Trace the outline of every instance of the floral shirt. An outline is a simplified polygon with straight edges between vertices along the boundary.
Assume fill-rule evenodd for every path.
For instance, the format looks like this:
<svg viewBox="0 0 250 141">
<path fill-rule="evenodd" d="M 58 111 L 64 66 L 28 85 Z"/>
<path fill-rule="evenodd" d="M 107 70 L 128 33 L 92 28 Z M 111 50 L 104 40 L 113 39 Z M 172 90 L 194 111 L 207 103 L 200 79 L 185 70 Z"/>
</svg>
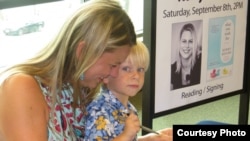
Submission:
<svg viewBox="0 0 250 141">
<path fill-rule="evenodd" d="M 129 101 L 127 110 L 122 104 L 110 91 L 106 89 L 102 89 L 100 94 L 87 106 L 87 114 L 84 121 L 86 121 L 85 128 L 86 126 L 85 134 L 85 138 L 90 140 L 91 141 L 109 141 L 111 140 L 123 132 L 124 129 L 125 119 L 127 115 L 128 111 L 134 111 L 138 116 L 136 109 Z"/>
<path fill-rule="evenodd" d="M 60 99 L 61 104 L 57 103 L 55 107 L 55 110 L 52 114 L 52 98 L 50 92 L 50 88 L 46 86 L 39 81 L 39 77 L 35 77 L 39 84 L 44 96 L 49 108 L 50 112 L 48 124 L 48 141 L 85 141 L 84 138 L 84 121 L 83 123 L 84 118 L 81 117 L 85 116 L 80 108 L 76 108 L 74 112 L 73 110 L 73 106 L 72 108 L 71 103 L 73 101 L 72 92 L 73 94 L 73 89 L 70 85 L 70 84 L 65 85 L 63 89 L 60 93 Z"/>
</svg>

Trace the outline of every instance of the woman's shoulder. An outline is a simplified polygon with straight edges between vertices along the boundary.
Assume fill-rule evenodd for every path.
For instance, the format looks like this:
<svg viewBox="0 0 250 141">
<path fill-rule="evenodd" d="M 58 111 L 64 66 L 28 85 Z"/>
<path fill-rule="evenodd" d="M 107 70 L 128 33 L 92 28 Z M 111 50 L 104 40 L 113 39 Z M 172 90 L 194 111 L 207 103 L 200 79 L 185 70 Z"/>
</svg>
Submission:
<svg viewBox="0 0 250 141">
<path fill-rule="evenodd" d="M 177 63 L 176 61 L 172 63 L 171 66 L 171 67 L 175 67 L 176 69 Z"/>
<path fill-rule="evenodd" d="M 171 71 L 172 73 L 176 71 L 177 66 L 177 62 L 176 61 L 172 63 L 171 66 Z"/>
<path fill-rule="evenodd" d="M 31 88 L 35 86 L 37 86 L 36 80 L 35 80 L 33 76 L 27 74 L 19 73 L 17 74 L 15 74 L 10 76 L 1 84 L 4 90 L 18 91 L 17 90 L 18 88 L 19 92 L 21 90 L 26 90 L 24 91 L 30 90 L 26 88 Z M 8 89 L 9 88 L 11 89 Z M 16 89 L 13 89 L 14 88 Z"/>
<path fill-rule="evenodd" d="M 13 82 L 18 82 L 16 83 L 21 82 L 27 81 L 25 82 L 35 80 L 33 76 L 28 74 L 22 73 L 16 73 L 18 74 L 14 74 L 8 77 L 7 81 L 10 82 L 10 81 Z"/>
<path fill-rule="evenodd" d="M 39 86 L 35 78 L 31 75 L 20 73 L 16 74 L 15 74 L 7 78 L 1 85 L 0 99 L 1 98 L 8 98 L 9 102 L 10 101 L 17 99 L 20 101 L 31 103 L 35 101 L 38 102 L 43 103 L 44 99 Z"/>
</svg>

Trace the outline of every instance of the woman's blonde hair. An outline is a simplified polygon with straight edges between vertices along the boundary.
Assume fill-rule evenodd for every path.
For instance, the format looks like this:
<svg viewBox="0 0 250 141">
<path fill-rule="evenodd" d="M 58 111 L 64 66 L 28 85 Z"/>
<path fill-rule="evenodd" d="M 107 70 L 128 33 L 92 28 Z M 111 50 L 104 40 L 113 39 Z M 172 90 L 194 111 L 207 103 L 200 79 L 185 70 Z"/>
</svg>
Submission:
<svg viewBox="0 0 250 141">
<path fill-rule="evenodd" d="M 71 16 L 65 23 L 62 28 L 53 40 L 40 52 L 34 57 L 23 63 L 13 66 L 2 73 L 1 72 L 0 84 L 11 75 L 18 73 L 23 73 L 40 77 L 42 82 L 51 88 L 51 95 L 56 102 L 57 92 L 61 90 L 63 83 L 70 81 L 74 90 L 73 97 L 74 95 L 74 105 L 79 103 L 83 106 L 81 88 L 78 82 L 80 75 L 90 68 L 104 52 L 111 52 L 118 47 L 124 45 L 128 45 L 133 46 L 136 42 L 136 36 L 133 25 L 129 17 L 116 0 L 93 0 L 86 3 Z M 80 58 L 77 58 L 76 53 L 77 46 L 82 42 L 86 43 L 81 53 Z M 86 102 L 90 101 L 92 96 L 86 98 Z"/>
</svg>

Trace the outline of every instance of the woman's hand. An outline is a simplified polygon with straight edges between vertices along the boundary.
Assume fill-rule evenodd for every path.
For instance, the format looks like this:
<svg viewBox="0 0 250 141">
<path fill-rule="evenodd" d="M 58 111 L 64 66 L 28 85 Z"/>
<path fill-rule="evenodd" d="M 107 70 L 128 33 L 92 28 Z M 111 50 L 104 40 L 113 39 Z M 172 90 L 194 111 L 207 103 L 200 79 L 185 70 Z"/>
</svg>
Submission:
<svg viewBox="0 0 250 141">
<path fill-rule="evenodd" d="M 173 132 L 172 128 L 164 128 L 166 129 L 162 129 L 158 131 L 156 131 L 160 134 L 150 133 L 145 135 L 138 138 L 139 141 L 172 141 L 173 139 Z"/>
</svg>

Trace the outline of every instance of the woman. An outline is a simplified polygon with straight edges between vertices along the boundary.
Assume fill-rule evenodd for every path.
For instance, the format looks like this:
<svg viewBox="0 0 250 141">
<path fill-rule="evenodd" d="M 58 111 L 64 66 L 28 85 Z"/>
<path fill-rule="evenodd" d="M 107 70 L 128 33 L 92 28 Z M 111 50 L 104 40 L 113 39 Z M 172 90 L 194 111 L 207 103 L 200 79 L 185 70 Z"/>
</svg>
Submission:
<svg viewBox="0 0 250 141">
<path fill-rule="evenodd" d="M 132 46 L 136 44 L 136 37 L 133 25 L 130 19 L 117 2 L 112 0 L 95 0 L 85 5 L 73 14 L 65 23 L 61 30 L 51 42 L 37 55 L 23 63 L 12 66 L 2 73 L 0 75 L 0 141 L 66 141 L 83 140 L 84 136 L 84 126 L 81 121 L 85 111 L 85 105 L 92 100 L 91 90 L 97 86 L 105 78 L 110 76 L 117 77 L 119 66 L 126 58 Z"/>
<path fill-rule="evenodd" d="M 183 26 L 180 32 L 179 41 L 179 46 L 177 46 L 177 55 L 176 60 L 171 66 L 171 90 L 185 87 L 193 85 L 200 83 L 200 78 L 201 60 L 201 54 L 199 53 L 196 32 L 193 24 L 189 23 Z"/>
</svg>

